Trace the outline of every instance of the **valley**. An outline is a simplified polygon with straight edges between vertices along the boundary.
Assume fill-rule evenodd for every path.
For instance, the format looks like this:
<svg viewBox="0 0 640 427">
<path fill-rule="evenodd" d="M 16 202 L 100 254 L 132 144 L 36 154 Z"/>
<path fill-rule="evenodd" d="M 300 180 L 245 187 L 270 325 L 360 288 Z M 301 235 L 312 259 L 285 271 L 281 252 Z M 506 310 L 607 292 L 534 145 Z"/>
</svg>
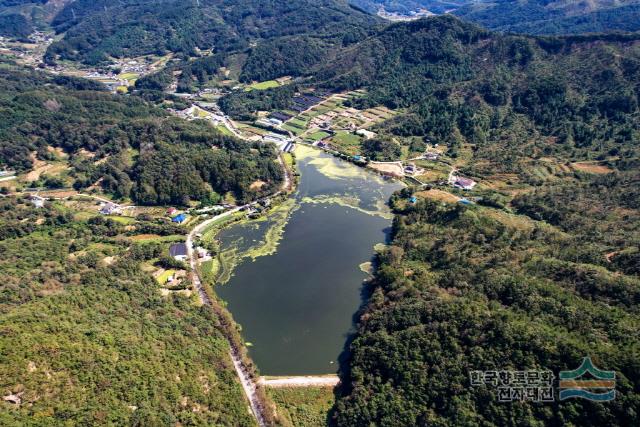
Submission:
<svg viewBox="0 0 640 427">
<path fill-rule="evenodd" d="M 231 425 L 338 426 L 369 425 L 636 425 L 639 413 L 640 275 L 640 35 L 634 25 L 637 5 L 593 2 L 585 6 L 555 2 L 316 1 L 204 0 L 40 1 L 0 0 L 0 273 L 0 425 Z M 614 375 L 606 402 L 563 398 L 561 376 L 586 361 Z M 478 384 L 474 374 L 490 372 L 545 372 L 554 375 L 546 401 L 516 392 L 506 402 L 498 384 Z"/>
</svg>

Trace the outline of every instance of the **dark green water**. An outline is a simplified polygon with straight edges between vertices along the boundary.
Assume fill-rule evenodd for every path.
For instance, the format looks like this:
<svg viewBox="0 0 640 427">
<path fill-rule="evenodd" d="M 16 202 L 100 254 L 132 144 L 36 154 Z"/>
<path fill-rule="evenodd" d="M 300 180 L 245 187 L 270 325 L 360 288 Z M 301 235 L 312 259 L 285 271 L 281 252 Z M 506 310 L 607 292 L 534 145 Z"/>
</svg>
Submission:
<svg viewBox="0 0 640 427">
<path fill-rule="evenodd" d="M 302 201 L 304 197 L 343 196 L 360 199 L 359 208 L 369 211 L 377 210 L 380 200 L 385 200 L 401 185 L 381 181 L 361 170 L 351 171 L 354 166 L 318 152 L 298 160 L 301 180 L 296 197 L 300 205 L 291 215 L 276 253 L 251 260 L 247 258 L 237 266 L 231 279 L 227 284 L 215 287 L 218 294 L 228 303 L 228 307 L 237 322 L 242 325 L 244 338 L 253 344 L 250 348 L 250 354 L 263 375 L 300 375 L 332 373 L 338 369 L 337 359 L 342 350 L 353 325 L 352 320 L 362 301 L 362 283 L 367 277 L 358 266 L 372 258 L 374 244 L 385 242 L 390 223 L 388 219 L 334 203 L 311 203 Z M 234 244 L 244 249 L 261 240 L 267 227 L 263 225 L 238 225 L 223 231 L 220 235 L 222 246 Z M 330 177 L 320 172 L 316 163 L 320 159 L 345 172 L 343 177 Z"/>
</svg>

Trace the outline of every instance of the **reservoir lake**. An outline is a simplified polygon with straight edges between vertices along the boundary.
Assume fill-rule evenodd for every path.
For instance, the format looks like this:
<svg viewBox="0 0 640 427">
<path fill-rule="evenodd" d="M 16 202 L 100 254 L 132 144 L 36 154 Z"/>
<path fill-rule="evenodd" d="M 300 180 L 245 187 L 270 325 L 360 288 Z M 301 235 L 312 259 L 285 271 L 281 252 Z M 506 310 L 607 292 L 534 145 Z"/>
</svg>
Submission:
<svg viewBox="0 0 640 427">
<path fill-rule="evenodd" d="M 242 333 L 249 346 L 249 353 L 263 375 L 312 375 L 334 373 L 338 370 L 338 359 L 352 330 L 354 317 L 363 301 L 363 282 L 368 276 L 360 266 L 373 258 L 375 245 L 386 242 L 391 224 L 391 215 L 385 204 L 391 194 L 402 187 L 401 183 L 387 181 L 361 168 L 309 147 L 301 146 L 296 148 L 297 168 L 300 174 L 299 185 L 281 222 L 267 220 L 232 225 L 218 234 L 221 250 L 233 252 L 238 259 L 228 283 L 216 285 L 215 289 L 242 328 Z M 266 246 L 272 248 L 265 253 L 254 249 Z M 269 246 L 265 240 L 279 236 Z"/>
</svg>

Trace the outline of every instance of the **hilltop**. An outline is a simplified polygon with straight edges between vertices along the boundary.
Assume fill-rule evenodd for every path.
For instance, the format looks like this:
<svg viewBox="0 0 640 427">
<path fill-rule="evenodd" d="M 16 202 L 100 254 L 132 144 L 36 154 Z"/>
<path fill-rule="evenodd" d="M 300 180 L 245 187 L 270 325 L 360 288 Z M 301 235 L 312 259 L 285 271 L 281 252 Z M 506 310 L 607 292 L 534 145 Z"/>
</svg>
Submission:
<svg viewBox="0 0 640 427">
<path fill-rule="evenodd" d="M 363 36 L 377 19 L 352 8 L 341 0 L 298 0 L 286 2 L 265 2 L 254 0 L 201 0 L 186 1 L 164 0 L 160 1 L 142 0 L 131 0 L 122 2 L 77 0 L 64 8 L 52 21 L 53 28 L 59 33 L 64 32 L 63 39 L 49 47 L 46 59 L 51 62 L 60 59 L 73 60 L 94 64 L 106 61 L 111 57 L 132 56 L 168 52 L 179 53 L 185 57 L 198 56 L 203 51 L 226 52 L 243 50 L 262 40 L 272 40 L 304 34 L 310 36 L 309 43 L 329 39 L 340 44 Z"/>
<path fill-rule="evenodd" d="M 429 0 L 350 0 L 353 4 L 375 14 L 382 12 L 392 15 L 394 19 L 412 19 L 421 14 L 429 13 L 438 14 L 451 13 L 467 21 L 498 31 L 534 34 L 573 34 L 618 31 L 640 31 L 640 2 L 636 0 L 613 1 L 609 0 L 583 1 L 558 0 L 554 1 L 530 0 L 523 1 L 505 0 L 496 1 L 484 0 L 459 0 L 451 1 Z"/>
</svg>

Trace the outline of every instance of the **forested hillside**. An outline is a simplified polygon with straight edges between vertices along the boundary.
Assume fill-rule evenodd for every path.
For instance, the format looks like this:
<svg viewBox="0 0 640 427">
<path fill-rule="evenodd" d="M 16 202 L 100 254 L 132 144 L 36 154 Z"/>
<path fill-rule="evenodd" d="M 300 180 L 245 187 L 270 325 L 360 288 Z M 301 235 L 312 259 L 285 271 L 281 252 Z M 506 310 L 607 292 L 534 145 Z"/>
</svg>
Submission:
<svg viewBox="0 0 640 427">
<path fill-rule="evenodd" d="M 359 326 L 343 376 L 346 387 L 337 404 L 336 425 L 574 425 L 589 426 L 637 424 L 640 411 L 639 336 L 640 281 L 637 275 L 640 215 L 637 188 L 640 181 L 637 160 L 633 171 L 615 173 L 605 179 L 583 176 L 577 184 L 543 189 L 513 200 L 513 213 L 493 208 L 419 200 L 415 205 L 407 203 L 409 192 L 397 195 L 392 202 L 396 213 L 391 246 L 379 256 L 379 268 L 371 287 L 371 300 L 360 315 Z M 470 371 L 541 369 L 555 372 L 575 368 L 584 356 L 590 356 L 600 368 L 616 371 L 616 400 L 604 404 L 577 399 L 544 404 L 502 403 L 496 399 L 496 388 L 470 385 Z M 617 253 L 620 246 L 630 248 Z"/>
<path fill-rule="evenodd" d="M 609 156 L 637 157 L 640 122 L 640 38 L 635 36 L 601 36 L 551 37 L 505 36 L 487 31 L 449 16 L 393 25 L 338 56 L 335 61 L 319 69 L 315 76 L 318 85 L 334 90 L 366 88 L 369 92 L 355 103 L 360 108 L 378 105 L 406 109 L 406 113 L 379 126 L 380 134 L 399 137 L 421 136 L 433 142 L 447 144 L 450 154 L 455 157 L 463 146 L 471 147 L 474 161 L 469 172 L 479 176 L 497 172 L 517 174 L 521 180 L 534 183 L 523 163 L 546 156 L 567 160 L 605 159 Z"/>
<path fill-rule="evenodd" d="M 44 208 L 35 209 L 29 200 L 16 197 L 1 197 L 0 202 L 0 272 L 4 280 L 0 290 L 0 393 L 3 398 L 0 422 L 2 426 L 45 425 L 254 425 L 228 354 L 228 343 L 220 331 L 218 320 L 207 307 L 198 307 L 192 298 L 177 296 L 161 297 L 158 285 L 149 273 L 141 270 L 140 263 L 158 258 L 166 249 L 162 243 L 133 243 L 126 237 L 159 224 L 142 221 L 131 227 L 98 217 L 82 219 L 64 204 L 47 203 Z"/>
<path fill-rule="evenodd" d="M 300 0 L 285 2 L 266 2 L 255 0 L 211 0 L 187 1 L 165 0 L 158 1 L 144 0 L 131 0 L 119 2 L 84 0 L 78 0 L 69 5 L 57 15 L 52 24 L 58 32 L 66 31 L 63 39 L 50 47 L 45 58 L 52 63 L 56 58 L 76 60 L 91 64 L 102 63 L 112 57 L 135 56 L 154 53 L 161 54 L 168 52 L 178 53 L 184 56 L 197 56 L 200 50 L 212 50 L 217 53 L 244 50 L 258 43 L 258 56 L 263 48 L 259 42 L 278 43 L 275 39 L 307 34 L 307 38 L 293 40 L 298 43 L 342 45 L 365 35 L 376 19 L 349 6 L 342 0 Z"/>
<path fill-rule="evenodd" d="M 564 0 L 528 0 L 524 1 L 508 0 L 458 0 L 450 1 L 428 0 L 350 0 L 351 3 L 372 13 L 382 11 L 410 17 L 412 13 L 422 10 L 427 10 L 435 14 L 451 13 L 463 19 L 497 31 L 534 34 L 574 34 L 619 31 L 640 31 L 640 1 L 636 0 L 613 1 L 607 0 L 584 1 Z"/>
<path fill-rule="evenodd" d="M 151 106 L 135 97 L 118 97 L 96 90 L 102 85 L 85 80 L 51 76 L 38 72 L 9 67 L 0 70 L 0 166 L 22 172 L 32 169 L 34 162 L 50 160 L 56 155 L 51 149 L 60 149 L 68 158 L 67 179 L 58 186 L 72 186 L 78 191 L 95 185 L 118 199 L 131 199 L 140 204 L 187 204 L 191 201 L 231 194 L 239 200 L 250 200 L 275 188 L 282 179 L 282 172 L 276 160 L 276 153 L 270 146 L 249 144 L 221 134 L 204 121 L 189 122 L 168 116 L 164 111 Z M 257 180 L 266 182 L 260 191 L 252 189 L 251 184 Z M 30 185 L 39 186 L 42 182 L 35 182 Z"/>
<path fill-rule="evenodd" d="M 477 190 L 453 198 L 453 204 L 433 200 L 438 190 L 406 190 L 391 199 L 396 216 L 391 246 L 379 256 L 379 268 L 372 284 L 370 301 L 360 314 L 358 328 L 343 373 L 345 388 L 336 408 L 335 421 L 338 425 L 621 425 L 637 423 L 640 405 L 638 316 L 640 289 L 637 267 L 640 263 L 639 148 L 640 44 L 635 36 L 544 38 L 499 35 L 447 16 L 393 25 L 344 53 L 316 73 L 316 83 L 325 88 L 342 89 L 367 88 L 367 93 L 352 102 L 360 108 L 382 104 L 404 112 L 374 129 L 380 136 L 362 146 L 372 158 L 399 156 L 401 151 L 388 148 L 419 136 L 425 141 L 447 145 L 448 162 L 483 184 Z M 605 406 L 578 400 L 547 405 L 498 403 L 494 389 L 470 386 L 469 374 L 471 370 L 574 369 L 584 356 L 591 356 L 597 365 L 617 372 L 617 400 Z M 454 200 L 465 196 L 476 202 L 461 203 Z"/>
<path fill-rule="evenodd" d="M 74 0 L 0 0 L 0 36 L 13 37 L 25 39 L 36 29 L 46 26 L 50 21 L 65 5 Z"/>
<path fill-rule="evenodd" d="M 612 1 L 607 0 L 589 1 L 576 1 L 558 0 L 554 1 L 536 0 L 518 1 L 503 0 L 495 2 L 491 1 L 471 2 L 452 12 L 461 18 L 498 31 L 535 34 L 569 34 L 592 33 L 619 31 L 640 31 L 640 1 L 636 0 Z"/>
</svg>

